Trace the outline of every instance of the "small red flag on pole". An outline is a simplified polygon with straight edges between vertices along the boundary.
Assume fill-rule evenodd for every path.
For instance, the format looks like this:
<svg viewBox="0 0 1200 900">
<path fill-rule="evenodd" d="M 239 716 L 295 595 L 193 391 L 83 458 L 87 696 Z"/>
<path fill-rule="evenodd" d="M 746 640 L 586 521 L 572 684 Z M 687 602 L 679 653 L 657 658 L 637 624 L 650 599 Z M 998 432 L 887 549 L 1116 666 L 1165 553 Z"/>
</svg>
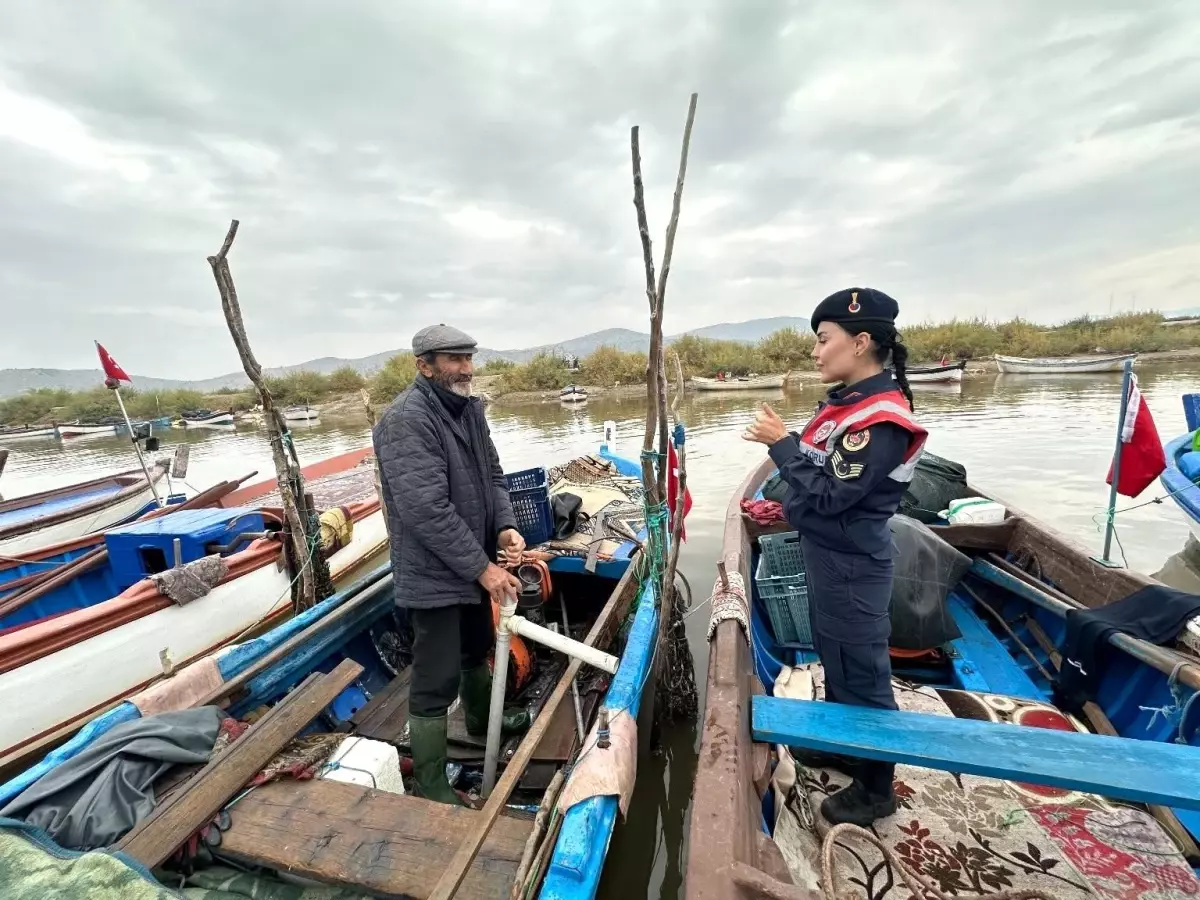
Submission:
<svg viewBox="0 0 1200 900">
<path fill-rule="evenodd" d="M 103 370 L 107 380 L 111 379 L 118 382 L 123 381 L 132 383 L 132 380 L 119 364 L 115 361 L 105 348 L 97 341 L 95 342 Z"/>
</svg>

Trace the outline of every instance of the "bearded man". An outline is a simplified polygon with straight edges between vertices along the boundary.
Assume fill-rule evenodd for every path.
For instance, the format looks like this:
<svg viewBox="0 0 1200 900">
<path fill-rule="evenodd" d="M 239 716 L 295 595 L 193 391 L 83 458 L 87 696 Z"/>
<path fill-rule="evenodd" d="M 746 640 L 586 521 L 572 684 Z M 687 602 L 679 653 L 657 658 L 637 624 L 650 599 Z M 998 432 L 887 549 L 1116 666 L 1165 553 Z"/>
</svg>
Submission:
<svg viewBox="0 0 1200 900">
<path fill-rule="evenodd" d="M 504 476 L 479 399 L 471 396 L 475 340 L 456 328 L 441 324 L 422 329 L 411 340 L 419 374 L 381 416 L 372 434 L 381 473 L 382 499 L 389 531 L 395 602 L 410 619 L 413 637 L 409 707 L 410 741 L 417 792 L 427 799 L 453 804 L 463 803 L 446 779 L 447 713 L 457 694 L 461 698 L 468 734 L 486 735 L 491 681 L 488 660 L 495 636 L 491 603 L 515 602 L 519 582 L 494 560 L 517 564 L 525 545 L 517 527 Z M 502 729 L 510 735 L 529 726 L 528 711 L 506 712 Z"/>
</svg>

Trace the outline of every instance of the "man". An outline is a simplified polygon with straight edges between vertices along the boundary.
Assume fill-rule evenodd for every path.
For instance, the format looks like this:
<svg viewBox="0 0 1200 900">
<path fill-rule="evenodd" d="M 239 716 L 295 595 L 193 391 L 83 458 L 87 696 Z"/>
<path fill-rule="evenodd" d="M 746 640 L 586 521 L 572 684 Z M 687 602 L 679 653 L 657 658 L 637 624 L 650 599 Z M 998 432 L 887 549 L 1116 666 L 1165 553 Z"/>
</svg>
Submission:
<svg viewBox="0 0 1200 900">
<path fill-rule="evenodd" d="M 493 559 L 516 564 L 525 546 L 517 527 L 497 453 L 479 399 L 471 397 L 475 340 L 458 329 L 442 324 L 421 329 L 411 341 L 418 371 L 415 381 L 397 397 L 374 428 L 373 441 L 382 476 L 383 503 L 389 531 L 396 603 L 409 614 L 413 635 L 411 686 L 409 700 L 410 744 L 418 793 L 428 799 L 462 806 L 462 801 L 446 780 L 447 713 L 457 693 L 462 702 L 468 734 L 486 735 L 491 681 L 488 657 L 496 642 L 491 603 L 515 602 L 519 582 Z M 505 712 L 504 731 L 513 734 L 529 726 L 527 710 Z"/>
</svg>

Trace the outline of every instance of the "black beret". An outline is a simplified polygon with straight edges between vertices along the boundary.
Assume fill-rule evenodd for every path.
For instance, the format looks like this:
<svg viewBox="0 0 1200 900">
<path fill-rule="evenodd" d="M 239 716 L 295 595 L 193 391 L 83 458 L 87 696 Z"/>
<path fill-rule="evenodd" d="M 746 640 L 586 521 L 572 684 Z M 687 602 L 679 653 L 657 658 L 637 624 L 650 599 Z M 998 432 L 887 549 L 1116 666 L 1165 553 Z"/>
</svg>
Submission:
<svg viewBox="0 0 1200 900">
<path fill-rule="evenodd" d="M 852 325 L 856 323 L 866 325 L 886 323 L 894 324 L 899 312 L 898 303 L 885 293 L 874 289 L 857 287 L 842 290 L 827 297 L 816 307 L 811 318 L 811 328 L 815 334 L 821 323 L 827 321 L 842 324 Z"/>
</svg>

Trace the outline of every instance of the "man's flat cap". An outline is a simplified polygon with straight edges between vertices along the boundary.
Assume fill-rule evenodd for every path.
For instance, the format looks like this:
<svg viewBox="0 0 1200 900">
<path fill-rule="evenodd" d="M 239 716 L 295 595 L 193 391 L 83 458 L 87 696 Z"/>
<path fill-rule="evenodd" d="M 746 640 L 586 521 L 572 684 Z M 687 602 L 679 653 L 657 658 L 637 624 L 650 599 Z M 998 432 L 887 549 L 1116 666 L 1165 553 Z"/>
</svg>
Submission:
<svg viewBox="0 0 1200 900">
<path fill-rule="evenodd" d="M 412 339 L 412 347 L 415 356 L 421 356 L 427 353 L 473 353 L 477 346 L 476 340 L 457 328 L 443 324 L 439 324 L 426 327 L 417 332 Z"/>
</svg>

